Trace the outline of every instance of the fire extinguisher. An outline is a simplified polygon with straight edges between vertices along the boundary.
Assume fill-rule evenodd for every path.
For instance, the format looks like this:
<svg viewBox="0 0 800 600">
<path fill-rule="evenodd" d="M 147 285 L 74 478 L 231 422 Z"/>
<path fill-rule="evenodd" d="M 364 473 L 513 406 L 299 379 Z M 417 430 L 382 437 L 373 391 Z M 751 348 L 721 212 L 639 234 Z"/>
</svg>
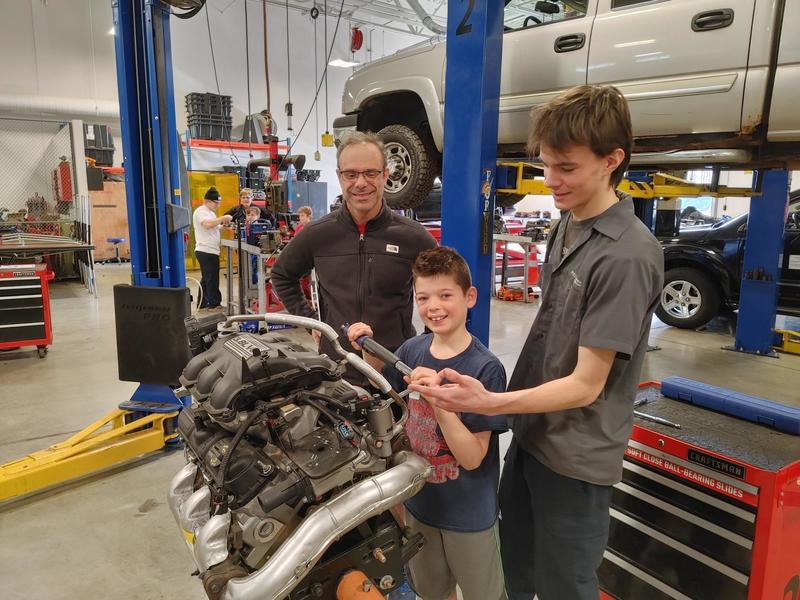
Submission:
<svg viewBox="0 0 800 600">
<path fill-rule="evenodd" d="M 357 27 L 353 27 L 351 35 L 351 52 L 355 52 L 361 49 L 363 44 L 364 37 L 362 31 Z"/>
<path fill-rule="evenodd" d="M 53 174 L 54 196 L 57 202 L 71 202 L 73 199 L 73 190 L 71 165 L 64 155 L 62 156 L 58 165 Z"/>
</svg>

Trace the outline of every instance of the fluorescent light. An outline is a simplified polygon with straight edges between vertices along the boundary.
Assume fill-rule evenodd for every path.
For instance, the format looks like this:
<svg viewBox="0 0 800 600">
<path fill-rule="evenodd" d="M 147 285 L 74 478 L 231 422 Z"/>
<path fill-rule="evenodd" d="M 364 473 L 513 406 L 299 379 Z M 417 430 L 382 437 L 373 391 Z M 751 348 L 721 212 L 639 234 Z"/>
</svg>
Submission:
<svg viewBox="0 0 800 600">
<path fill-rule="evenodd" d="M 329 66 L 345 68 L 350 68 L 354 67 L 359 66 L 360 63 L 351 61 L 342 60 L 337 58 L 328 62 Z"/>
<path fill-rule="evenodd" d="M 108 31 L 108 35 L 115 35 L 115 28 L 113 25 L 112 28 Z"/>
</svg>

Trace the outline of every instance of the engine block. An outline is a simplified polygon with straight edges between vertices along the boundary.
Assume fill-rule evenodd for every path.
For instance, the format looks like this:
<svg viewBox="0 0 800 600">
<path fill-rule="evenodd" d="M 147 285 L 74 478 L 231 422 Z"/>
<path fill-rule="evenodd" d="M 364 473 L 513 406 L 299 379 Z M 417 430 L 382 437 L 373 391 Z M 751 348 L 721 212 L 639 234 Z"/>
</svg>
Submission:
<svg viewBox="0 0 800 600">
<path fill-rule="evenodd" d="M 343 379 L 347 364 L 368 371 L 356 356 L 334 345 L 344 357 L 338 362 L 282 335 L 243 333 L 231 321 L 219 326 L 220 335 L 207 335 L 203 344 L 193 340 L 194 356 L 183 371 L 178 395 L 191 394 L 192 404 L 179 415 L 178 428 L 186 447 L 187 464 L 172 480 L 169 496 L 170 506 L 188 544 L 210 599 L 280 599 L 333 598 L 340 575 L 356 568 L 366 574 L 384 595 L 401 583 L 401 568 L 423 544 L 421 537 L 407 537 L 388 510 L 416 493 L 423 485 L 430 467 L 423 459 L 407 451 L 408 442 L 402 427 L 407 410 L 403 401 L 374 370 L 368 373 L 381 391 L 354 386 Z M 328 327 L 318 324 L 329 338 L 336 336 Z M 298 319 L 307 327 L 307 319 L 282 315 L 283 320 Z"/>
</svg>

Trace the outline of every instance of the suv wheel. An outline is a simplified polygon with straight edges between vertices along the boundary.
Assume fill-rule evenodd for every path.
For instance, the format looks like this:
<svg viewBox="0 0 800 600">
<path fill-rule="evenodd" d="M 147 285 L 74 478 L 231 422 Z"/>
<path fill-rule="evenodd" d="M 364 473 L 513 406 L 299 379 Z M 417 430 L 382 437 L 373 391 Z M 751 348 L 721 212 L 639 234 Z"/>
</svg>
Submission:
<svg viewBox="0 0 800 600">
<path fill-rule="evenodd" d="M 695 269 L 682 267 L 668 270 L 665 274 L 664 286 L 660 296 L 660 300 L 655 312 L 659 319 L 668 325 L 680 328 L 695 329 L 705 324 L 717 315 L 720 301 L 720 294 L 713 281 L 704 273 Z"/>
<path fill-rule="evenodd" d="M 434 167 L 436 161 L 431 150 L 432 144 L 426 144 L 417 132 L 404 125 L 390 125 L 380 130 L 378 134 L 384 144 L 389 172 L 389 178 L 385 186 L 384 196 L 390 208 L 395 209 L 416 208 L 426 199 L 432 188 L 435 176 Z"/>
</svg>

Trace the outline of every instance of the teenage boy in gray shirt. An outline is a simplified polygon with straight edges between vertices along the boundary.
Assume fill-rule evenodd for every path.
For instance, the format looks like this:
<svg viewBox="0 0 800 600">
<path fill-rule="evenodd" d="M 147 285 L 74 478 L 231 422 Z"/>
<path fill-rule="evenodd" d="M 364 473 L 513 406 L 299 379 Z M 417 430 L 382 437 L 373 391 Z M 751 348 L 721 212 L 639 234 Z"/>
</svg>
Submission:
<svg viewBox="0 0 800 600">
<path fill-rule="evenodd" d="M 612 485 L 621 479 L 623 454 L 632 428 L 633 403 L 647 345 L 651 319 L 663 282 L 663 256 L 658 242 L 634 214 L 631 198 L 614 192 L 630 160 L 632 137 L 629 109 L 621 93 L 614 87 L 578 86 L 534 110 L 528 148 L 543 161 L 545 180 L 563 217 L 551 233 L 546 260 L 541 268 L 542 302 L 505 393 L 492 393 L 477 380 L 446 368 L 431 385 L 409 385 L 439 408 L 457 412 L 512 415 L 513 441 L 506 457 L 499 490 L 501 550 L 509 600 L 531 600 L 535 593 L 540 600 L 598 600 L 597 572 L 607 543 Z"/>
</svg>

